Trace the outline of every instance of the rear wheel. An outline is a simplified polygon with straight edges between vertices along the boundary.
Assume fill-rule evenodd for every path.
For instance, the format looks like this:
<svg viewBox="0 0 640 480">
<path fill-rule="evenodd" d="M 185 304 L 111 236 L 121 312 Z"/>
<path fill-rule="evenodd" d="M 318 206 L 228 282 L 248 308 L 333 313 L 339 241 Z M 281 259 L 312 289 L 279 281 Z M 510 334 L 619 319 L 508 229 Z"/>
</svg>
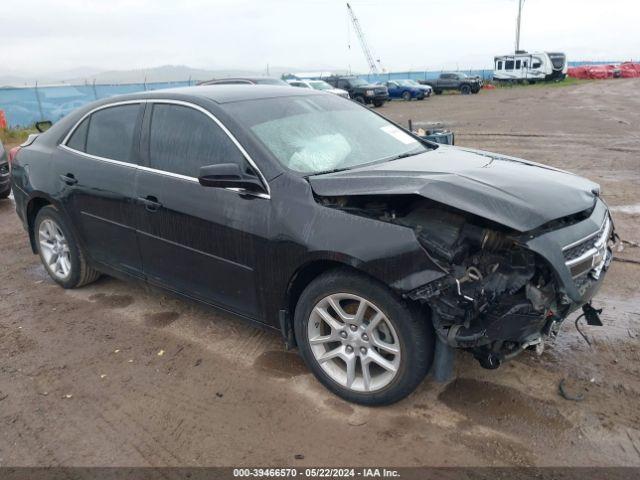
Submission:
<svg viewBox="0 0 640 480">
<path fill-rule="evenodd" d="M 8 198 L 11 192 L 11 185 L 9 184 L 5 190 L 1 191 L 0 192 L 0 199 L 3 199 Z"/>
<path fill-rule="evenodd" d="M 402 98 L 406 101 L 410 101 L 412 98 L 412 94 L 410 92 L 406 91 L 404 93 L 403 91 Z"/>
<path fill-rule="evenodd" d="M 396 297 L 387 287 L 364 275 L 349 270 L 338 269 L 320 276 L 307 287 L 299 299 L 295 313 L 295 332 L 300 351 L 305 361 L 321 383 L 334 393 L 346 400 L 366 405 L 383 405 L 398 401 L 413 391 L 426 375 L 432 362 L 434 346 L 434 334 L 428 320 L 418 309 Z"/>
<path fill-rule="evenodd" d="M 46 206 L 39 211 L 36 217 L 34 225 L 34 232 L 38 253 L 45 268 L 53 280 L 65 288 L 75 288 L 94 281 L 101 275 L 88 265 L 86 258 L 71 231 L 58 211 L 52 206 Z"/>
</svg>

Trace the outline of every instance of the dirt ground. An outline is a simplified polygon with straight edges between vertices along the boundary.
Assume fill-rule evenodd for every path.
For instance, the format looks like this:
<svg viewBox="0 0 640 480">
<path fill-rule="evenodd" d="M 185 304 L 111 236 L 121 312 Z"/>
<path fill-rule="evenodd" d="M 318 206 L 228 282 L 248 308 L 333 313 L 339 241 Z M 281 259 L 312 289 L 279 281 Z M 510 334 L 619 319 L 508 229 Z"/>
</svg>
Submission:
<svg viewBox="0 0 640 480">
<path fill-rule="evenodd" d="M 348 404 L 329 393 L 312 376 L 295 353 L 284 352 L 278 335 L 143 286 L 105 278 L 83 289 L 64 291 L 51 281 L 29 247 L 11 201 L 0 201 L 0 413 L 0 465 L 136 466 L 291 465 L 341 466 L 614 465 L 640 466 L 640 264 L 615 262 L 594 305 L 604 308 L 604 327 L 583 327 L 594 345 L 584 343 L 569 320 L 558 338 L 540 357 L 528 352 L 495 371 L 484 370 L 466 354 L 457 354 L 455 380 L 443 386 L 428 378 L 410 398 L 387 408 L 366 408 Z M 640 80 L 615 80 L 564 87 L 537 87 L 502 89 L 468 96 L 445 95 L 420 102 L 392 102 L 378 111 L 399 122 L 441 122 L 455 131 L 458 144 L 520 156 L 566 169 L 600 182 L 622 239 L 640 243 Z M 582 402 L 567 401 L 558 394 L 558 384 L 564 377 L 569 393 L 585 395 Z M 640 261 L 640 249 L 627 243 L 617 256 Z"/>
</svg>

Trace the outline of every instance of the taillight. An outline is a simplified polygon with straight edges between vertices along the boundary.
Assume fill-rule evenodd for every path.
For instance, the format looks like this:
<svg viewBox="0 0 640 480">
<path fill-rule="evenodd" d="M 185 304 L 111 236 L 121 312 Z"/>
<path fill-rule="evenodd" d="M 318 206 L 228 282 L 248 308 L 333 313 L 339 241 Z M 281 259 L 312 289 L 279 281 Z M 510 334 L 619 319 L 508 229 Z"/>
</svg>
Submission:
<svg viewBox="0 0 640 480">
<path fill-rule="evenodd" d="M 21 147 L 17 146 L 10 149 L 8 155 L 8 161 L 9 169 L 11 172 L 12 163 L 14 159 Z"/>
</svg>

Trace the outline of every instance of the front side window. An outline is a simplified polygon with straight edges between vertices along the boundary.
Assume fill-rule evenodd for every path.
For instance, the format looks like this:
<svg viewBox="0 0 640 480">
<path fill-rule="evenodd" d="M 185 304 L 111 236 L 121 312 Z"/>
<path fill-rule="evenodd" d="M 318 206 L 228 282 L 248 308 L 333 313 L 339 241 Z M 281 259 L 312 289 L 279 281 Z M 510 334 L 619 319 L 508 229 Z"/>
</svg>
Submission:
<svg viewBox="0 0 640 480">
<path fill-rule="evenodd" d="M 301 97 L 288 97 L 242 101 L 225 104 L 224 108 L 250 132 L 286 168 L 305 174 L 310 174 L 350 168 L 370 163 L 385 161 L 426 152 L 427 148 L 421 142 L 383 118 L 352 102 L 347 102 L 335 96 L 305 96 Z"/>
<path fill-rule="evenodd" d="M 97 111 L 90 116 L 86 141 L 86 153 L 104 158 L 126 162 L 131 162 L 131 156 L 134 134 L 140 109 L 139 104 L 131 104 L 105 108 Z"/>
<path fill-rule="evenodd" d="M 199 176 L 199 171 L 202 166 L 224 163 L 238 163 L 243 168 L 247 167 L 244 157 L 237 147 L 219 126 L 210 118 L 201 112 L 192 108 L 178 105 L 157 103 L 153 105 L 150 129 L 149 151 L 150 167 L 156 169 L 196 178 Z"/>
</svg>

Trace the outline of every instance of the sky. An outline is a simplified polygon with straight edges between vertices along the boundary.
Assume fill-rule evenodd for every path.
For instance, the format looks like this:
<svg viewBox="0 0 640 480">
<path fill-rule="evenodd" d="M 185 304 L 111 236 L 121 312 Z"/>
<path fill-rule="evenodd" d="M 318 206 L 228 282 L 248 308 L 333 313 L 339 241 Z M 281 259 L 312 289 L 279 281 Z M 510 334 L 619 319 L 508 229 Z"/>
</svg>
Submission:
<svg viewBox="0 0 640 480">
<path fill-rule="evenodd" d="M 1 0 L 0 5 L 0 72 L 37 74 L 89 67 L 102 70 L 140 69 L 169 64 L 208 69 L 238 68 L 264 70 L 266 65 L 291 67 L 300 70 L 337 68 L 368 72 L 367 64 L 347 15 L 345 2 L 337 0 L 84 0 L 20 0 Z M 491 66 L 493 55 L 508 53 L 514 49 L 517 0 L 352 0 L 351 4 L 360 22 L 371 49 L 383 68 L 390 71 L 486 68 Z M 640 58 L 640 0 L 524 0 L 521 47 L 529 51 L 564 51 L 571 60 L 623 60 Z"/>
</svg>

